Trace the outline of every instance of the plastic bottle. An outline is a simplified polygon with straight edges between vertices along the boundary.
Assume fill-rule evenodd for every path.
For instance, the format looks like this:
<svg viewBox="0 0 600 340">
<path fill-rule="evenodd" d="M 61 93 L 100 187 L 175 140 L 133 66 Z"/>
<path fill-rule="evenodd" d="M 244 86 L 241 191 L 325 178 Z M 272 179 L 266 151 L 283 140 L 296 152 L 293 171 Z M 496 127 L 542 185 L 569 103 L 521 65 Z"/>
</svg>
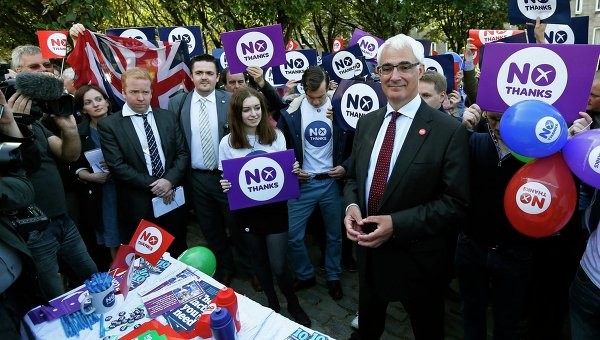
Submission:
<svg viewBox="0 0 600 340">
<path fill-rule="evenodd" d="M 227 309 L 232 316 L 234 320 L 236 331 L 240 331 L 241 325 L 239 317 L 237 297 L 234 290 L 230 287 L 226 287 L 226 288 L 219 291 L 213 300 L 213 301 L 218 307 L 222 307 Z"/>
<path fill-rule="evenodd" d="M 212 333 L 213 338 L 216 340 L 237 340 L 238 338 L 233 318 L 229 312 L 226 308 L 217 307 L 210 315 L 210 326 Z"/>
</svg>

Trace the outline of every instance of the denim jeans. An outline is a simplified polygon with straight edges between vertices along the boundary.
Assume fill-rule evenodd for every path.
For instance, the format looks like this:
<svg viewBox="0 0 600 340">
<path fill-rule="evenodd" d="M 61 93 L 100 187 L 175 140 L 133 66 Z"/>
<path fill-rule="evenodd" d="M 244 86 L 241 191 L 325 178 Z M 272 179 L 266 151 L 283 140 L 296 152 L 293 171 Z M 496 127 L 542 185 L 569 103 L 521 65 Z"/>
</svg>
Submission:
<svg viewBox="0 0 600 340">
<path fill-rule="evenodd" d="M 319 205 L 326 230 L 325 265 L 327 281 L 339 280 L 341 272 L 341 230 L 343 203 L 342 194 L 338 184 L 335 179 L 320 180 L 310 179 L 300 184 L 300 198 L 288 200 L 289 222 L 289 239 L 288 243 L 290 255 L 297 278 L 303 280 L 309 279 L 315 276 L 314 268 L 310 260 L 304 241 L 305 232 L 308 219 L 317 205 Z"/>
<path fill-rule="evenodd" d="M 518 327 L 526 305 L 526 298 L 531 279 L 532 247 L 525 245 L 512 245 L 486 246 L 461 233 L 458 240 L 455 260 L 457 277 L 463 302 L 464 340 L 479 339 L 486 339 L 487 335 L 486 324 L 486 316 L 488 301 L 492 303 L 493 325 L 493 339 L 498 340 L 505 339 L 509 340 L 518 339 Z"/>
<path fill-rule="evenodd" d="M 51 299 L 60 295 L 65 292 L 61 278 L 59 275 L 59 259 L 68 266 L 66 273 L 71 274 L 72 285 L 78 285 L 98 271 L 97 267 L 90 256 L 73 220 L 68 215 L 64 214 L 54 218 L 53 217 L 46 230 L 30 232 L 27 244 L 35 262 L 41 287 L 47 299 Z"/>
<path fill-rule="evenodd" d="M 600 290 L 589 278 L 583 269 L 580 267 L 577 272 L 570 288 L 570 310 L 571 334 L 573 340 L 596 339 L 600 339 Z"/>
</svg>

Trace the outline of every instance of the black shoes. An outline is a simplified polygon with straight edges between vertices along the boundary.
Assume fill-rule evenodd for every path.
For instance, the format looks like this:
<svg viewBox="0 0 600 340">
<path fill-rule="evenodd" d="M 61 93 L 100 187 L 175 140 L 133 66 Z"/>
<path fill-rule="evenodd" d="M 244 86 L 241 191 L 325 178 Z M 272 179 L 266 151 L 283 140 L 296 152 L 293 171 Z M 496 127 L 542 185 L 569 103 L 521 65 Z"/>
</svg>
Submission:
<svg viewBox="0 0 600 340">
<path fill-rule="evenodd" d="M 327 281 L 328 292 L 330 296 L 331 296 L 333 300 L 338 300 L 342 299 L 343 295 L 343 293 L 341 285 L 339 280 L 334 280 L 330 281 Z"/>
<path fill-rule="evenodd" d="M 305 289 L 312 287 L 316 285 L 316 279 L 317 278 L 313 277 L 305 280 L 297 279 L 296 279 L 293 285 L 294 292 Z"/>
<path fill-rule="evenodd" d="M 306 327 L 311 327 L 311 321 L 306 313 L 301 307 L 296 296 L 288 298 L 288 305 L 287 309 L 290 314 L 296 322 Z"/>
</svg>

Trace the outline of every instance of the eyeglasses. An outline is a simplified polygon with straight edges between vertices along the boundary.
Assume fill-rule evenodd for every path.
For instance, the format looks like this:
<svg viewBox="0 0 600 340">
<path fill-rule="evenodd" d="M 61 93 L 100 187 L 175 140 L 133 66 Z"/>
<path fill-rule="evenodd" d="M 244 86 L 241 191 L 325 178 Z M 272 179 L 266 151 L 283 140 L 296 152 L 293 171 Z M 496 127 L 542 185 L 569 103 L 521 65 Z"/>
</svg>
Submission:
<svg viewBox="0 0 600 340">
<path fill-rule="evenodd" d="M 31 64 L 24 67 L 30 69 L 28 70 L 36 71 L 42 68 L 47 68 L 45 69 L 52 68 L 53 68 L 53 64 L 50 62 L 46 62 L 42 63 L 39 63 Z"/>
<path fill-rule="evenodd" d="M 396 69 L 401 73 L 405 74 L 410 72 L 414 67 L 420 65 L 419 61 L 415 63 L 405 62 L 399 62 L 401 63 L 395 65 L 391 64 L 383 64 L 377 67 L 378 73 L 381 75 L 388 75 L 392 74 L 393 70 Z"/>
</svg>

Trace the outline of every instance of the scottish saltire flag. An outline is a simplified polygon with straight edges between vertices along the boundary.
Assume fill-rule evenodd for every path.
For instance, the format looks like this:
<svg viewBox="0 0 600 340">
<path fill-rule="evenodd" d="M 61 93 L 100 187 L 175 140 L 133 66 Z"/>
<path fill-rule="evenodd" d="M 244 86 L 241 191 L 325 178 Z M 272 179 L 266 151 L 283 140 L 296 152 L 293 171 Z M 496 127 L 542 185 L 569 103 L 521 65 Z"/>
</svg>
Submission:
<svg viewBox="0 0 600 340">
<path fill-rule="evenodd" d="M 121 74 L 130 67 L 139 67 L 147 69 L 153 78 L 151 106 L 167 109 L 169 97 L 183 88 L 189 91 L 194 87 L 187 64 L 189 59 L 187 46 L 179 41 L 173 43 L 144 41 L 128 38 L 104 35 L 86 30 L 78 39 L 73 52 L 68 56 L 67 61 L 76 72 L 75 87 L 93 83 L 103 88 L 110 98 L 112 103 L 120 108 L 124 103 L 121 82 Z"/>
</svg>

